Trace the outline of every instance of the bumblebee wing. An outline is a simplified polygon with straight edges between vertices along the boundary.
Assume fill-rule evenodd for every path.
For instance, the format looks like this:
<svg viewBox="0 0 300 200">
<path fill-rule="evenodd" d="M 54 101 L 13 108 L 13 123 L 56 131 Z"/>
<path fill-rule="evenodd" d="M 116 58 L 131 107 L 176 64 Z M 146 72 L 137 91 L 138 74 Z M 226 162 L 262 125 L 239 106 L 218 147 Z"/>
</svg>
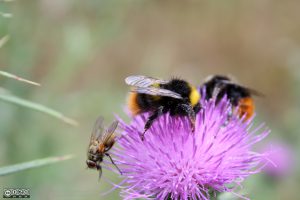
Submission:
<svg viewBox="0 0 300 200">
<path fill-rule="evenodd" d="M 264 94 L 254 89 L 246 87 L 242 85 L 240 85 L 238 84 L 236 79 L 232 76 L 227 76 L 231 78 L 228 78 L 226 81 L 226 79 L 219 81 L 226 84 L 230 84 L 235 85 L 241 87 L 249 92 L 254 95 L 257 96 L 263 97 L 264 95 Z"/>
<path fill-rule="evenodd" d="M 182 97 L 181 95 L 177 93 L 166 89 L 151 87 L 135 87 L 134 89 L 133 87 L 131 91 L 133 92 L 145 94 L 156 96 L 163 96 L 170 97 L 178 99 L 182 99 Z"/>
<path fill-rule="evenodd" d="M 154 87 L 152 87 L 153 85 L 158 84 L 165 84 L 169 82 L 169 81 L 162 80 L 150 77 L 139 75 L 134 75 L 126 78 L 125 81 L 128 85 L 134 86 L 134 89 L 133 87 L 132 92 L 134 92 L 152 95 L 157 96 L 166 96 L 175 98 L 180 99 L 182 98 L 181 95 L 172 91 L 160 88 Z"/>
<path fill-rule="evenodd" d="M 170 81 L 162 80 L 150 77 L 139 75 L 132 75 L 134 76 L 130 76 L 125 79 L 126 84 L 133 86 L 140 87 L 149 87 L 156 84 L 165 84 L 169 82 Z"/>
<path fill-rule="evenodd" d="M 246 88 L 250 93 L 256 96 L 262 97 L 266 96 L 264 94 L 254 89 L 248 88 Z"/>
<path fill-rule="evenodd" d="M 240 85 L 233 83 L 231 84 L 234 85 L 243 89 L 247 91 L 252 95 L 259 96 L 259 97 L 263 97 L 266 96 L 262 93 L 254 89 L 250 88 Z"/>
<path fill-rule="evenodd" d="M 103 126 L 104 118 L 101 116 L 99 116 L 96 121 L 93 128 L 90 140 L 90 143 L 95 140 L 98 140 L 100 138 L 103 133 L 104 128 Z"/>
<path fill-rule="evenodd" d="M 228 76 L 220 75 L 211 75 L 207 76 L 204 80 L 204 84 L 207 83 L 212 82 L 216 82 L 229 83 L 233 83 L 232 78 Z"/>
<path fill-rule="evenodd" d="M 105 133 L 101 139 L 101 142 L 105 144 L 112 138 L 114 133 L 118 126 L 118 121 L 116 120 L 106 129 Z"/>
</svg>

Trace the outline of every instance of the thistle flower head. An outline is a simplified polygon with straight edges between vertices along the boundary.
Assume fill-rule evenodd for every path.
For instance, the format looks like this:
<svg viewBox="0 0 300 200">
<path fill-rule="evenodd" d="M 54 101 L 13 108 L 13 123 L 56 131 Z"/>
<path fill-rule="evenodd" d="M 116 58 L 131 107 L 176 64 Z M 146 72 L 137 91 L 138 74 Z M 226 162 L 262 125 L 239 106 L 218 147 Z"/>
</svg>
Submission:
<svg viewBox="0 0 300 200">
<path fill-rule="evenodd" d="M 261 125 L 254 129 L 251 128 L 252 120 L 245 122 L 237 117 L 233 116 L 228 118 L 229 113 L 232 113 L 232 108 L 225 96 L 216 106 L 215 100 L 201 100 L 203 108 L 196 116 L 196 124 L 194 133 L 192 132 L 188 118 L 184 117 L 173 117 L 168 114 L 162 116 L 154 122 L 151 128 L 146 132 L 144 141 L 140 140 L 140 135 L 143 131 L 148 114 L 141 115 L 133 118 L 131 123 L 127 124 L 121 121 L 122 135 L 118 140 L 119 146 L 113 151 L 114 159 L 120 168 L 125 178 L 122 193 L 125 199 L 135 199 L 139 198 L 148 199 L 210 199 L 209 191 L 221 192 L 226 191 L 232 191 L 247 177 L 252 174 L 259 172 L 264 163 L 264 155 L 252 151 L 252 146 L 261 140 L 270 132 Z"/>
</svg>

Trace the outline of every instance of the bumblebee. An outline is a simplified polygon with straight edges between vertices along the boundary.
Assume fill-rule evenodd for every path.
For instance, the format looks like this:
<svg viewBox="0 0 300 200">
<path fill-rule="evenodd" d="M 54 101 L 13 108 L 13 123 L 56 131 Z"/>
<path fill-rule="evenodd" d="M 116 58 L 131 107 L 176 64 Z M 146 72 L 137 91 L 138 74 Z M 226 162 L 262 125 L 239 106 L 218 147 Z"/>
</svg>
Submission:
<svg viewBox="0 0 300 200">
<path fill-rule="evenodd" d="M 150 77 L 139 75 L 134 75 L 126 78 L 125 80 L 126 84 L 132 86 L 131 92 L 128 99 L 128 105 L 129 109 L 133 115 L 136 115 L 147 112 L 150 112 L 150 115 L 146 122 L 144 127 L 144 131 L 141 136 L 142 141 L 143 140 L 145 132 L 149 129 L 154 121 L 160 116 L 165 113 L 169 112 L 171 116 L 185 116 L 189 117 L 192 129 L 194 132 L 196 114 L 200 111 L 201 107 L 199 102 L 200 98 L 200 93 L 196 88 L 186 81 L 181 79 L 175 78 L 168 80 L 162 80 Z"/>
<path fill-rule="evenodd" d="M 230 102 L 233 106 L 235 108 L 237 108 L 237 113 L 239 117 L 244 117 L 245 122 L 246 121 L 252 117 L 254 113 L 255 108 L 254 101 L 252 97 L 254 95 L 262 96 L 262 94 L 252 89 L 243 86 L 236 83 L 229 78 L 230 77 L 219 75 L 215 75 L 207 78 L 205 82 L 202 86 L 201 88 L 205 87 L 205 97 L 207 100 L 216 97 L 216 101 L 217 103 L 226 95 Z"/>
<path fill-rule="evenodd" d="M 117 168 L 120 173 L 121 174 L 122 174 L 120 170 L 114 162 L 109 153 L 108 152 L 113 146 L 115 142 L 115 135 L 114 133 L 117 128 L 118 124 L 118 121 L 114 121 L 106 130 L 104 130 L 103 123 L 104 119 L 100 116 L 96 121 L 91 135 L 90 142 L 88 147 L 87 158 L 86 163 L 88 168 L 93 169 L 97 169 L 99 172 L 99 180 L 101 177 L 102 173 L 102 169 L 101 164 L 103 161 L 104 156 L 108 156 L 110 160 L 113 165 Z"/>
</svg>

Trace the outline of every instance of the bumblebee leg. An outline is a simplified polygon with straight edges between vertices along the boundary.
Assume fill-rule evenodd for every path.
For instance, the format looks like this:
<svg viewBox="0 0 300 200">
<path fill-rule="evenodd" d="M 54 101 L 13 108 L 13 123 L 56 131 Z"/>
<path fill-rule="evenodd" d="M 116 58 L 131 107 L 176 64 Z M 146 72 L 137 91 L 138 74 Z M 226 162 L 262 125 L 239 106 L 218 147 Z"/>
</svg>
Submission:
<svg viewBox="0 0 300 200">
<path fill-rule="evenodd" d="M 122 172 L 121 171 L 115 163 L 111 157 L 109 153 L 105 153 L 106 156 L 108 156 L 111 162 L 117 169 L 120 173 L 122 176 Z"/>
<path fill-rule="evenodd" d="M 148 119 L 144 127 L 144 131 L 141 136 L 141 139 L 144 140 L 144 136 L 146 131 L 150 128 L 155 119 L 159 117 L 159 116 L 163 114 L 163 106 L 160 106 L 158 109 L 153 112 L 153 113 Z"/>
<path fill-rule="evenodd" d="M 202 108 L 200 104 L 201 103 L 197 103 L 193 108 L 193 109 L 195 113 L 195 114 L 199 112 Z"/>
<path fill-rule="evenodd" d="M 192 130 L 193 133 L 195 130 L 195 123 L 196 115 L 194 110 L 191 105 L 187 104 L 181 104 L 179 105 L 180 109 L 181 109 L 188 115 L 190 122 Z"/>
</svg>

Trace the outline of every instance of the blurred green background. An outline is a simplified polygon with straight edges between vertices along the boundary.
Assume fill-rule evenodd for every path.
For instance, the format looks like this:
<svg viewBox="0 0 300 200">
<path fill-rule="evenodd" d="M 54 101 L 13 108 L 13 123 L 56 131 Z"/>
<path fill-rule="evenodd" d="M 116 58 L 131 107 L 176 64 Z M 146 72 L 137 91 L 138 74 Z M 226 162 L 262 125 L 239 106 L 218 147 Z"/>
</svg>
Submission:
<svg viewBox="0 0 300 200">
<path fill-rule="evenodd" d="M 0 177 L 0 197 L 4 187 L 25 187 L 31 189 L 31 199 L 120 199 L 118 190 L 104 197 L 99 195 L 112 187 L 103 180 L 98 183 L 98 172 L 86 169 L 85 163 L 87 146 L 92 126 L 97 116 L 102 113 L 108 124 L 117 113 L 125 118 L 124 109 L 128 88 L 123 81 L 125 77 L 132 74 L 142 74 L 166 79 L 172 76 L 179 76 L 199 85 L 208 74 L 230 74 L 235 76 L 241 83 L 264 93 L 265 97 L 256 99 L 258 121 L 263 121 L 273 130 L 265 142 L 276 140 L 288 144 L 297 158 L 300 153 L 299 125 L 300 79 L 300 1 L 289 0 L 283 1 L 257 0 L 200 1 L 130 0 L 17 0 L 12 2 L 0 1 L 0 12 L 13 14 L 12 18 L 0 17 L 0 37 L 10 35 L 10 41 L 0 49 L 0 69 L 42 83 L 41 88 L 21 83 L 4 77 L 0 77 L 0 86 L 23 98 L 43 104 L 60 111 L 79 122 L 79 127 L 74 127 L 41 113 L 0 101 L 0 165 L 4 166 L 55 155 L 75 154 L 74 159 L 44 167 Z M 298 199 L 300 184 L 300 173 L 297 159 L 288 174 L 275 180 L 263 174 L 251 176 L 245 183 L 245 195 L 253 199 Z M 104 176 L 116 181 L 117 176 L 105 170 Z"/>
</svg>

